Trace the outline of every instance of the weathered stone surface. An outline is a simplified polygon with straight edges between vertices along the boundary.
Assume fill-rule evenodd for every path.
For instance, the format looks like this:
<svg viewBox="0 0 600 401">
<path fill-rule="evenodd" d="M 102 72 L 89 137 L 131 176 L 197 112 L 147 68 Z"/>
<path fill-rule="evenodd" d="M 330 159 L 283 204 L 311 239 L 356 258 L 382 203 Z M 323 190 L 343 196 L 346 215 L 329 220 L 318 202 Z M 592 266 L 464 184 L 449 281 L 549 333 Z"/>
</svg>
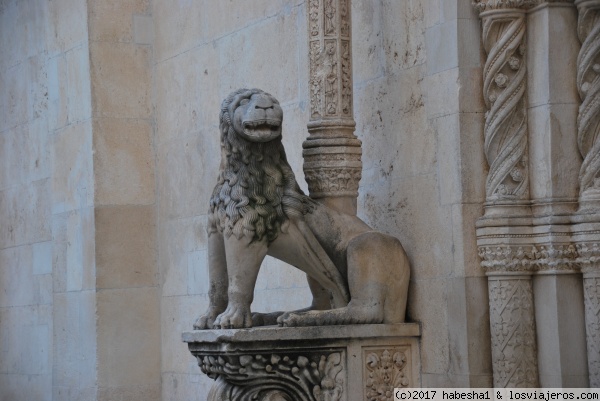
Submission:
<svg viewBox="0 0 600 401">
<path fill-rule="evenodd" d="M 310 400 L 364 400 L 380 395 L 389 399 L 395 387 L 420 387 L 418 338 L 420 331 L 416 324 L 401 324 L 396 325 L 369 325 L 287 328 L 269 327 L 247 330 L 213 330 L 186 332 L 182 335 L 203 372 L 217 381 L 208 396 L 208 400 L 219 400 L 223 394 L 234 394 L 232 400 L 250 396 L 296 398 Z"/>
<path fill-rule="evenodd" d="M 96 230 L 95 234 L 96 250 L 96 288 L 101 289 L 140 287 L 152 287 L 157 285 L 155 237 L 147 234 L 155 231 L 155 211 L 153 206 L 113 206 L 111 207 L 98 207 L 95 211 L 95 222 Z"/>
<path fill-rule="evenodd" d="M 93 127 L 94 154 L 95 202 L 98 206 L 111 205 L 144 205 L 153 204 L 155 200 L 155 182 L 154 171 L 151 167 L 154 161 L 152 142 L 152 125 L 149 121 L 102 118 L 94 120 Z"/>
<path fill-rule="evenodd" d="M 98 388 L 106 393 L 139 394 L 138 389 L 145 391 L 150 388 L 154 393 L 158 391 L 157 384 L 161 379 L 157 367 L 160 363 L 160 356 L 156 353 L 147 351 L 157 347 L 160 343 L 160 319 L 156 312 L 159 302 L 158 289 L 150 287 L 115 289 L 108 289 L 100 291 L 97 296 L 98 335 Z"/>
<path fill-rule="evenodd" d="M 398 239 L 374 231 L 358 218 L 340 211 L 334 202 L 333 208 L 318 203 L 300 192 L 281 142 L 283 112 L 278 101 L 269 94 L 257 89 L 240 89 L 230 94 L 222 103 L 220 117 L 222 162 L 217 183 L 210 202 L 208 250 L 210 286 L 208 311 L 193 324 L 196 329 L 223 328 L 238 328 L 274 323 L 275 317 L 281 326 L 316 326 L 336 324 L 399 323 L 404 321 L 410 271 L 406 255 Z M 251 315 L 250 307 L 260 266 L 267 254 L 298 267 L 308 275 L 313 298 L 311 308 L 277 315 Z"/>
</svg>

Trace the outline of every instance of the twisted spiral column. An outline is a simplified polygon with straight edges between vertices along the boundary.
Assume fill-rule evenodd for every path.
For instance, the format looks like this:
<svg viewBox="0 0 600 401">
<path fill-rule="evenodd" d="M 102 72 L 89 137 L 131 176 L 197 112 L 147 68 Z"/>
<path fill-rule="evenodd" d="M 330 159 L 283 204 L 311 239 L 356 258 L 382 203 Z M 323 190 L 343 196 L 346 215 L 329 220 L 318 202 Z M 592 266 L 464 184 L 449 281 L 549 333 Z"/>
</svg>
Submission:
<svg viewBox="0 0 600 401">
<path fill-rule="evenodd" d="M 476 7 L 480 10 L 483 27 L 482 38 L 487 57 L 484 69 L 484 83 L 483 94 L 487 110 L 485 119 L 484 142 L 484 150 L 490 168 L 486 183 L 486 200 L 488 204 L 528 201 L 529 193 L 527 151 L 527 119 L 525 99 L 526 85 L 525 37 L 526 27 L 526 8 L 534 3 L 522 1 L 500 1 L 489 0 L 476 3 Z"/>
<path fill-rule="evenodd" d="M 581 167 L 579 176 L 580 192 L 580 209 L 584 211 L 590 208 L 595 211 L 599 207 L 600 195 L 600 0 L 575 0 L 579 12 L 578 23 L 578 35 L 582 44 L 577 61 L 577 86 L 582 102 L 580 106 L 577 120 L 578 126 L 578 142 L 579 150 L 584 160 Z M 578 249 L 583 273 L 588 363 L 590 386 L 595 387 L 600 387 L 600 253 L 597 242 L 593 246 L 585 243 L 579 245 Z"/>
<path fill-rule="evenodd" d="M 482 20 L 482 40 L 487 57 L 483 73 L 483 93 L 486 106 L 484 137 L 484 152 L 489 165 L 489 171 L 486 182 L 486 214 L 504 216 L 504 206 L 529 206 L 529 182 L 526 98 L 526 13 L 528 8 L 535 5 L 535 1 L 519 0 L 477 0 L 474 4 Z M 488 282 L 494 387 L 539 387 L 539 382 L 533 290 L 530 266 L 518 264 L 513 266 L 507 262 L 512 256 L 500 238 L 478 238 L 478 245 L 485 245 L 498 251 L 482 254 L 482 266 L 486 271 Z"/>
<path fill-rule="evenodd" d="M 579 12 L 578 25 L 578 35 L 582 45 L 577 62 L 577 86 L 582 103 L 579 109 L 578 120 L 578 146 L 584 160 L 579 174 L 580 186 L 580 200 L 600 200 L 600 68 L 600 0 L 577 0 L 576 4 Z"/>
</svg>

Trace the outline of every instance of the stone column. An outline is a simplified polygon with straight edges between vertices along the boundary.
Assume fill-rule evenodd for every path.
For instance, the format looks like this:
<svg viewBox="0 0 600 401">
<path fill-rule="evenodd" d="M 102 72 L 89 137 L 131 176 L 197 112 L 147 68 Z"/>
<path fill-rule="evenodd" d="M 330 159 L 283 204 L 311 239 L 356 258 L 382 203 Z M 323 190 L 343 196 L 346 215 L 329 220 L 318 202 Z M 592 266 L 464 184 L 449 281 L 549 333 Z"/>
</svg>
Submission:
<svg viewBox="0 0 600 401">
<path fill-rule="evenodd" d="M 589 243 L 580 243 L 577 248 L 579 257 L 578 260 L 582 268 L 584 283 L 584 291 L 585 313 L 587 341 L 587 349 L 589 376 L 589 386 L 595 388 L 600 387 L 600 242 L 591 242 Z"/>
<path fill-rule="evenodd" d="M 483 94 L 486 107 L 484 134 L 484 152 L 489 165 L 489 171 L 486 182 L 485 215 L 477 222 L 477 239 L 482 265 L 488 276 L 488 282 L 494 387 L 539 387 L 534 302 L 531 276 L 534 266 L 525 255 L 532 249 L 526 241 L 532 225 L 529 192 L 529 175 L 526 94 L 527 85 L 526 52 L 526 12 L 534 2 L 523 0 L 512 0 L 500 2 L 493 0 L 478 0 L 474 3 L 482 21 L 482 40 L 487 57 L 483 73 Z"/>
<path fill-rule="evenodd" d="M 579 174 L 580 186 L 580 203 L 586 203 L 593 200 L 597 206 L 600 199 L 600 137 L 598 133 L 600 129 L 600 0 L 576 0 L 576 4 L 579 12 L 578 25 L 578 34 L 582 44 L 577 63 L 577 85 L 582 102 L 578 116 L 578 146 L 584 160 Z"/>
<path fill-rule="evenodd" d="M 484 69 L 484 85 L 483 92 L 486 108 L 484 138 L 485 154 L 490 168 L 486 183 L 486 206 L 512 204 L 510 205 L 528 204 L 529 196 L 529 189 L 527 153 L 527 119 L 525 98 L 526 88 L 526 66 L 525 53 L 526 11 L 523 0 L 499 2 L 487 0 L 483 0 L 476 3 L 483 25 L 482 38 L 487 57 Z M 486 212 L 494 208 L 486 208 Z"/>
<path fill-rule="evenodd" d="M 362 166 L 361 159 L 361 141 L 354 135 L 352 71 L 351 18 L 350 0 L 308 0 L 309 65 L 310 121 L 308 125 L 309 136 L 303 144 L 304 170 L 311 197 L 341 211 L 356 215 L 356 201 Z"/>
<path fill-rule="evenodd" d="M 575 0 L 579 13 L 577 31 L 582 44 L 577 62 L 577 87 L 582 101 L 578 116 L 578 146 L 584 160 L 579 174 L 580 188 L 580 209 L 576 221 L 580 224 L 576 225 L 578 260 L 582 268 L 584 283 L 584 294 L 589 377 L 591 387 L 600 387 L 600 255 L 598 230 L 600 222 L 597 216 L 600 209 L 600 140 L 599 136 L 600 130 L 600 0 Z"/>
<path fill-rule="evenodd" d="M 494 274 L 489 276 L 490 321 L 492 336 L 492 347 L 494 387 L 539 387 L 538 380 L 537 350 L 532 283 L 529 275 L 508 273 L 503 275 Z"/>
<path fill-rule="evenodd" d="M 537 337 L 539 380 L 541 387 L 586 387 L 588 383 L 582 279 L 576 260 L 576 249 L 571 237 L 571 214 L 577 210 L 578 182 L 577 178 L 580 166 L 580 157 L 575 134 L 577 113 L 580 102 L 577 92 L 575 66 L 580 45 L 576 34 L 577 12 L 572 0 L 537 0 L 535 6 L 527 11 L 527 97 L 530 194 L 533 222 L 529 240 L 538 251 L 533 282 Z"/>
</svg>

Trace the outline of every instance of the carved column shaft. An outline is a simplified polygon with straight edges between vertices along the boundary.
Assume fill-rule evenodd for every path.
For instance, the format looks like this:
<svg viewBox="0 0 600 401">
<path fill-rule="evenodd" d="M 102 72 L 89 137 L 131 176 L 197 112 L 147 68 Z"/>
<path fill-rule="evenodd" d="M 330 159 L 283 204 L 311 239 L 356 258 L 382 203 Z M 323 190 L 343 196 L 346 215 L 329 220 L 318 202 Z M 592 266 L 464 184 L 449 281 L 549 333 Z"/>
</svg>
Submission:
<svg viewBox="0 0 600 401">
<path fill-rule="evenodd" d="M 351 25 L 351 15 L 350 0 L 308 0 L 309 66 L 310 121 L 308 125 L 309 136 L 303 144 L 304 170 L 311 197 L 351 214 L 356 214 L 356 200 L 362 167 L 361 158 L 361 142 L 354 135 L 355 124 L 353 116 L 352 61 Z"/>
<path fill-rule="evenodd" d="M 588 231 L 597 228 L 597 214 L 600 209 L 600 0 L 575 0 L 578 11 L 578 36 L 582 43 L 577 62 L 577 88 L 582 101 L 577 118 L 578 132 L 577 141 L 583 160 L 579 175 L 580 193 L 580 209 L 582 222 L 589 221 L 592 227 L 583 227 Z M 580 264 L 583 272 L 585 312 L 589 378 L 591 387 L 600 387 L 600 251 L 595 234 L 583 232 L 577 246 Z"/>
<path fill-rule="evenodd" d="M 482 40 L 487 57 L 483 72 L 483 94 L 486 107 L 484 135 L 484 152 L 489 165 L 489 171 L 486 182 L 486 213 L 477 223 L 478 244 L 483 267 L 488 275 L 488 280 L 494 387 L 539 387 L 533 289 L 531 274 L 533 264 L 522 263 L 526 258 L 522 256 L 523 250 L 510 235 L 512 224 L 518 232 L 528 228 L 530 216 L 529 177 L 526 90 L 526 12 L 535 2 L 527 0 L 476 0 L 474 4 L 482 20 Z M 500 221 L 494 222 L 494 217 L 500 217 Z M 519 216 L 520 220 L 510 220 Z"/>
<path fill-rule="evenodd" d="M 585 309 L 586 325 L 587 347 L 590 387 L 596 388 L 600 387 L 600 264 L 596 264 L 594 268 L 584 271 L 584 295 Z"/>
<path fill-rule="evenodd" d="M 494 387 L 504 388 L 509 387 L 539 387 L 537 359 L 537 350 L 532 282 L 529 276 L 520 275 L 518 276 L 490 276 L 488 282 L 490 306 L 490 319 L 492 338 L 493 371 Z"/>
<path fill-rule="evenodd" d="M 600 0 L 576 0 L 576 4 L 579 12 L 578 25 L 578 35 L 582 44 L 577 62 L 577 84 L 582 103 L 579 110 L 578 119 L 578 146 L 584 160 L 579 174 L 580 186 L 580 201 L 595 200 L 600 202 L 600 82 Z"/>
<path fill-rule="evenodd" d="M 497 2 L 488 0 L 476 3 L 476 7 L 480 10 L 483 27 L 482 38 L 487 57 L 484 69 L 484 98 L 487 109 L 485 120 L 484 141 L 485 153 L 490 169 L 486 183 L 486 200 L 488 205 L 525 202 L 529 200 L 528 166 L 527 157 L 527 121 L 525 97 L 526 87 L 525 34 L 526 28 L 525 1 Z"/>
</svg>

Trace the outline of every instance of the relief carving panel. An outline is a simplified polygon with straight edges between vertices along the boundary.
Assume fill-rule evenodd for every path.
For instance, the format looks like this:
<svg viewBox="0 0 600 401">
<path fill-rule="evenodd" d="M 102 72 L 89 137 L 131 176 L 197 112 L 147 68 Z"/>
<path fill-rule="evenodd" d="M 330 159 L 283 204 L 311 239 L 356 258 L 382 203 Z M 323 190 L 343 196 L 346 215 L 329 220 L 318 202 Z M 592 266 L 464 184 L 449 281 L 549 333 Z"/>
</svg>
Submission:
<svg viewBox="0 0 600 401">
<path fill-rule="evenodd" d="M 537 364 L 537 347 L 535 327 L 532 284 L 530 278 L 516 279 L 489 278 L 490 321 L 492 337 L 492 346 L 494 387 L 538 387 Z"/>
<path fill-rule="evenodd" d="M 284 354 L 276 354 L 262 353 L 250 355 L 243 354 L 239 355 L 230 354 L 210 355 L 195 354 L 197 360 L 202 372 L 217 381 L 208 397 L 208 401 L 218 401 L 224 399 L 235 401 L 299 400 L 304 401 L 338 401 L 343 399 L 345 387 L 344 378 L 346 374 L 345 354 L 342 350 L 328 353 Z"/>
<path fill-rule="evenodd" d="M 364 381 L 365 385 L 365 399 L 369 401 L 394 401 L 394 388 L 411 387 L 410 379 L 411 375 L 410 368 L 410 351 L 405 348 L 383 348 L 381 349 L 367 349 L 363 350 L 363 359 L 365 363 L 364 370 L 365 377 Z"/>
</svg>

